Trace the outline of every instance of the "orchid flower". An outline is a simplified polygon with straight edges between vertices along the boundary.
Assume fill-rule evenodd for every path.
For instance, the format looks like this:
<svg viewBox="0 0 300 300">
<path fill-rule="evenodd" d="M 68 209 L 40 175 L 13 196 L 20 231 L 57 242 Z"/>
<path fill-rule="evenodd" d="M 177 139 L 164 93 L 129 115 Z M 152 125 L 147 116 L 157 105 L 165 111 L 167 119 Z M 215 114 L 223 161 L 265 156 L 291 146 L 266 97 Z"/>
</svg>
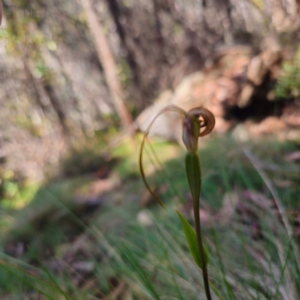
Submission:
<svg viewBox="0 0 300 300">
<path fill-rule="evenodd" d="M 139 161 L 140 172 L 144 183 L 150 193 L 163 208 L 165 208 L 164 204 L 150 187 L 146 179 L 146 178 L 143 166 L 143 150 L 151 127 L 157 118 L 163 113 L 171 111 L 178 113 L 184 117 L 182 125 L 183 127 L 182 139 L 187 151 L 185 163 L 186 172 L 193 200 L 194 217 L 195 225 L 195 231 L 186 219 L 177 211 L 179 217 L 192 255 L 196 263 L 202 270 L 205 292 L 208 300 L 211 300 L 210 289 L 210 284 L 220 300 L 222 299 L 218 292 L 209 280 L 207 267 L 208 261 L 208 253 L 203 244 L 201 232 L 200 215 L 200 197 L 202 180 L 200 159 L 198 151 L 198 139 L 210 133 L 213 129 L 215 125 L 215 119 L 213 114 L 208 110 L 202 107 L 192 109 L 187 112 L 179 107 L 173 105 L 169 105 L 160 111 L 151 122 L 144 134 L 140 150 Z"/>
</svg>

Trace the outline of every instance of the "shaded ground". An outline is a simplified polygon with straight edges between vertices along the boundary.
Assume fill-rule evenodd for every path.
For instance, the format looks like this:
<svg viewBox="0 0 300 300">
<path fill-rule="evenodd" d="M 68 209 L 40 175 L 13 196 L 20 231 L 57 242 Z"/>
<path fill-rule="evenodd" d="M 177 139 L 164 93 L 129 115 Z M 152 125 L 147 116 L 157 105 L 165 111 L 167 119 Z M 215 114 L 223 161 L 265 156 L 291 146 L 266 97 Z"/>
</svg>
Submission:
<svg viewBox="0 0 300 300">
<path fill-rule="evenodd" d="M 145 159 L 146 174 L 151 184 L 167 206 L 167 211 L 162 210 L 146 192 L 138 173 L 137 156 L 140 144 L 136 141 L 125 139 L 108 156 L 94 157 L 100 166 L 80 177 L 71 167 L 73 178 L 62 176 L 39 188 L 36 194 L 32 197 L 37 188 L 30 185 L 21 190 L 16 198 L 2 200 L 0 230 L 2 235 L 0 261 L 2 267 L 0 271 L 1 299 L 31 299 L 57 299 L 55 295 L 68 299 L 154 299 L 157 292 L 162 299 L 174 297 L 178 299 L 203 299 L 199 291 L 203 290 L 200 273 L 193 263 L 174 209 L 179 209 L 192 222 L 192 206 L 184 173 L 183 150 L 175 145 L 156 140 L 151 148 L 147 148 Z M 225 299 L 281 299 L 296 299 L 300 289 L 299 271 L 284 220 L 295 230 L 295 240 L 299 242 L 300 233 L 299 180 L 299 142 L 279 142 L 266 137 L 247 143 L 236 142 L 229 136 L 205 140 L 200 146 L 203 172 L 201 211 L 205 241 L 210 253 L 210 276 Z M 79 168 L 89 165 L 87 155 L 77 156 L 75 162 Z M 19 211 L 17 202 L 27 198 L 29 203 Z M 29 273 L 25 273 L 15 266 L 25 268 Z M 36 278 L 44 278 L 42 282 Z"/>
</svg>

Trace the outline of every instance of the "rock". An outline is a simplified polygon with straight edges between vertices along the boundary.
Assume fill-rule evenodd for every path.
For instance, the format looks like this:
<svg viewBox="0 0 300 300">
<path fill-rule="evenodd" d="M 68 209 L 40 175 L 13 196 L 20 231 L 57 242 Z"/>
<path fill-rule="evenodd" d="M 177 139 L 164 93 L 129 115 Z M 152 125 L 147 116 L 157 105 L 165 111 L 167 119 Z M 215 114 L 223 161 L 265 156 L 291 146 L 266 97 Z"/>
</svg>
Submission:
<svg viewBox="0 0 300 300">
<path fill-rule="evenodd" d="M 250 126 L 250 130 L 251 132 L 254 136 L 258 136 L 264 134 L 275 134 L 285 129 L 285 125 L 283 121 L 280 119 L 276 117 L 271 117 L 273 116 L 269 117 L 268 117 L 258 124 L 253 124 Z"/>
<path fill-rule="evenodd" d="M 203 83 L 205 80 L 205 74 L 202 72 L 196 72 L 184 78 L 175 90 L 173 96 L 171 100 L 172 104 L 179 105 L 183 107 L 185 109 L 189 109 L 189 103 L 194 101 L 196 97 L 196 99 L 203 104 L 205 104 L 202 102 L 205 102 L 205 98 L 200 96 L 197 92 L 197 87 L 199 87 L 199 84 Z"/>
<path fill-rule="evenodd" d="M 249 130 L 247 128 L 245 124 L 240 124 L 236 126 L 232 132 L 232 137 L 236 140 L 241 142 L 245 142 L 250 140 L 251 137 L 250 136 Z"/>
<path fill-rule="evenodd" d="M 263 62 L 262 58 L 260 56 L 256 56 L 252 58 L 248 66 L 247 71 L 247 79 L 255 85 L 257 86 L 261 84 L 265 74 L 267 70 L 267 68 Z"/>
<path fill-rule="evenodd" d="M 291 127 L 300 127 L 300 106 L 298 105 L 292 105 L 290 106 L 285 108 L 283 112 L 283 114 L 281 118 L 285 123 L 286 124 Z"/>
<path fill-rule="evenodd" d="M 226 132 L 232 127 L 233 123 L 224 119 L 225 118 L 217 117 L 215 119 L 216 121 L 214 130 L 220 133 L 224 133 Z"/>
<path fill-rule="evenodd" d="M 174 141 L 178 140 L 178 131 L 180 130 L 182 119 L 177 113 L 173 112 L 168 112 L 159 116 L 153 124 L 150 131 L 149 136 L 158 136 L 170 141 Z M 146 131 L 151 123 L 161 110 L 171 103 L 163 103 L 157 102 L 152 105 L 144 110 L 137 119 L 136 123 L 138 127 L 142 132 L 146 132 Z"/>
<path fill-rule="evenodd" d="M 215 92 L 215 102 L 219 103 L 226 102 L 226 104 L 230 106 L 235 105 L 237 96 L 239 92 L 239 87 L 237 81 L 231 78 L 226 78 L 228 77 L 223 76 L 216 81 L 217 84 Z"/>
<path fill-rule="evenodd" d="M 254 86 L 250 84 L 246 84 L 242 89 L 242 90 L 239 96 L 237 103 L 239 108 L 243 108 L 247 106 L 248 106 L 254 91 Z"/>
<path fill-rule="evenodd" d="M 169 90 L 161 94 L 154 103 L 140 114 L 136 121 L 139 129 L 144 132 L 155 117 L 164 107 L 171 104 L 176 105 L 187 111 L 193 108 L 203 106 L 210 110 L 214 113 L 217 123 L 214 131 L 221 132 L 228 131 L 231 127 L 231 123 L 223 120 L 227 112 L 235 107 L 244 108 L 249 106 L 256 91 L 264 81 L 267 74 L 272 66 L 277 63 L 281 54 L 278 48 L 274 47 L 254 56 L 252 49 L 249 47 L 236 46 L 219 52 L 212 61 L 210 66 L 203 70 L 189 75 L 184 78 L 173 92 Z M 168 140 L 180 142 L 181 138 L 182 116 L 172 112 L 173 113 L 162 114 L 154 123 L 149 134 L 162 137 Z"/>
<path fill-rule="evenodd" d="M 144 226 L 149 226 L 153 225 L 153 222 L 151 217 L 149 213 L 145 210 L 142 210 L 138 213 L 137 218 L 138 223 L 139 223 Z"/>
</svg>

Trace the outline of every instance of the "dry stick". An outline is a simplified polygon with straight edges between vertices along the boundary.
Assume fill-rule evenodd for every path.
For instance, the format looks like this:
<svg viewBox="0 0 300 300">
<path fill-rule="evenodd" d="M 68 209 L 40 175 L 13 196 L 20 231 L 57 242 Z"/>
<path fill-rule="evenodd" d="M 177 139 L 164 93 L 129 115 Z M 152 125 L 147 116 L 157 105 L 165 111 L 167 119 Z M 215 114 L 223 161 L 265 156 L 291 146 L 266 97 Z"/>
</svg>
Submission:
<svg viewBox="0 0 300 300">
<path fill-rule="evenodd" d="M 274 200 L 281 218 L 289 237 L 290 238 L 294 253 L 298 269 L 299 271 L 300 269 L 300 263 L 299 250 L 297 247 L 293 238 L 293 231 L 291 226 L 286 216 L 285 210 L 282 204 L 277 192 L 273 186 L 271 182 L 264 171 L 262 169 L 257 158 L 252 154 L 248 148 L 244 148 L 243 151 L 247 157 L 261 177 L 265 183 L 269 190 Z"/>
</svg>

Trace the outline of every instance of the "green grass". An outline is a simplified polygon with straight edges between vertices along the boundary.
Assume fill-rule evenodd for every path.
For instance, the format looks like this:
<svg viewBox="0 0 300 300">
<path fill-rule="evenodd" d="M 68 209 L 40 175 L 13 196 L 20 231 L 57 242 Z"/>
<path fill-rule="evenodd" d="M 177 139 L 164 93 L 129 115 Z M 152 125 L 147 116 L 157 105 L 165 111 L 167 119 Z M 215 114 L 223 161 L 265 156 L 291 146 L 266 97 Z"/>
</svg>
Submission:
<svg viewBox="0 0 300 300">
<path fill-rule="evenodd" d="M 72 200 L 78 191 L 86 191 L 92 178 L 63 179 L 41 187 L 27 206 L 19 211 L 15 208 L 9 212 L 11 221 L 7 222 L 1 243 L 3 247 L 0 258 L 7 263 L 0 265 L 0 299 L 38 299 L 39 294 L 45 293 L 42 299 L 98 299 L 205 299 L 200 269 L 193 262 L 175 209 L 181 209 L 192 224 L 191 215 L 186 212 L 189 195 L 184 169 L 184 151 L 172 144 L 156 140 L 145 153 L 145 168 L 149 181 L 155 188 L 166 185 L 160 195 L 168 208 L 164 210 L 156 204 L 141 208 L 139 202 L 145 190 L 141 181 L 137 176 L 137 159 L 138 143 L 125 141 L 111 153 L 118 161 L 113 170 L 123 179 L 119 187 L 100 195 L 102 202 L 101 206 L 88 216 L 72 207 Z M 296 261 L 295 243 L 299 244 L 299 240 L 292 243 L 274 205 L 272 193 L 266 182 L 267 178 L 286 211 L 285 216 L 289 219 L 290 210 L 299 212 L 299 165 L 285 159 L 286 154 L 298 150 L 300 146 L 290 143 L 281 143 L 270 140 L 258 141 L 248 144 L 240 144 L 227 137 L 208 140 L 200 148 L 203 178 L 201 207 L 213 215 L 212 223 L 203 223 L 204 242 L 210 254 L 209 267 L 209 277 L 224 299 L 298 299 L 300 294 L 300 273 Z M 16 260 L 6 255 L 8 241 L 13 250 L 19 242 L 24 244 L 24 250 Z M 264 207 L 264 202 L 252 202 L 247 195 L 255 191 L 271 201 L 271 207 Z M 236 208 L 230 210 L 230 202 L 225 204 L 223 195 L 236 194 L 238 201 Z M 78 262 L 92 264 L 94 269 L 77 271 L 73 268 Z M 8 213 L 7 205 L 4 201 L 1 205 L 1 214 L 4 220 Z M 277 183 L 290 182 L 288 189 Z M 147 218 L 147 223 L 141 223 L 141 215 Z M 15 266 L 31 272 L 32 276 Z M 244 152 L 252 154 L 251 160 Z M 227 215 L 223 213 L 227 207 Z"/>
</svg>

